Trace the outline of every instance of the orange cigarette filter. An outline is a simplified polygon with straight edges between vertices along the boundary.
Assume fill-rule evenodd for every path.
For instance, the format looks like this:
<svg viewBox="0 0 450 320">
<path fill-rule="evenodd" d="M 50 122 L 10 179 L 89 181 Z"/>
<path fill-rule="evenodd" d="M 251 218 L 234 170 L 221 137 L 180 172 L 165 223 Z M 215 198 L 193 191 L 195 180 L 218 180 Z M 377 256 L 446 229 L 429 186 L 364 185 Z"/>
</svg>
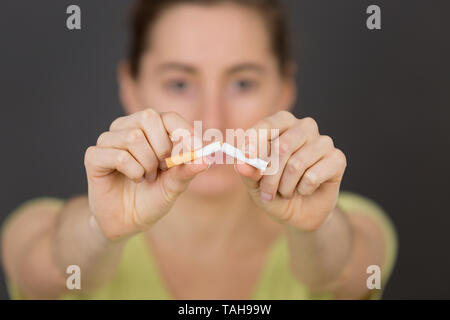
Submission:
<svg viewBox="0 0 450 320">
<path fill-rule="evenodd" d="M 191 161 L 195 159 L 195 152 L 193 151 L 191 152 L 186 152 L 179 155 L 173 156 L 165 159 L 166 164 L 168 168 L 170 168 L 187 162 Z"/>
<path fill-rule="evenodd" d="M 198 151 L 185 152 L 179 155 L 173 156 L 165 159 L 166 164 L 168 168 L 174 167 L 174 166 L 189 162 L 202 157 L 207 156 L 211 154 L 220 150 L 221 150 L 221 144 L 220 142 L 216 142 L 211 144 L 210 144 L 201 149 L 197 150 Z"/>
</svg>

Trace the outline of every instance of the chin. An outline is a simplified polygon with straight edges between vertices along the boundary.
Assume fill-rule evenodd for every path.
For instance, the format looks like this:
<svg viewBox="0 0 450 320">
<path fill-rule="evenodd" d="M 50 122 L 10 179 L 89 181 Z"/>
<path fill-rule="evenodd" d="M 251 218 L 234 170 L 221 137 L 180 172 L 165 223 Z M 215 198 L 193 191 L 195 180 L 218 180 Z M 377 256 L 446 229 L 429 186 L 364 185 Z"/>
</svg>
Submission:
<svg viewBox="0 0 450 320">
<path fill-rule="evenodd" d="M 207 196 L 211 197 L 223 195 L 231 192 L 242 184 L 238 175 L 234 170 L 232 165 L 212 165 L 208 170 L 200 174 L 192 180 L 189 186 L 189 192 L 198 196 Z"/>
</svg>

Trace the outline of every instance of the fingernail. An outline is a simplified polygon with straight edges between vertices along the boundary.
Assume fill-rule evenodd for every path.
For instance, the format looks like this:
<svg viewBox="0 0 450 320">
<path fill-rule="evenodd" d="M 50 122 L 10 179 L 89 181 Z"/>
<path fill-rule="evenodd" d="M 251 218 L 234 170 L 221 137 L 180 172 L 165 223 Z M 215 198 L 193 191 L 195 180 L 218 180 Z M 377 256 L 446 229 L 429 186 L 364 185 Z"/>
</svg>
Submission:
<svg viewBox="0 0 450 320">
<path fill-rule="evenodd" d="M 264 192 L 263 193 L 262 190 L 260 195 L 262 200 L 265 201 L 269 202 L 272 201 L 273 196 L 271 194 Z"/>
</svg>

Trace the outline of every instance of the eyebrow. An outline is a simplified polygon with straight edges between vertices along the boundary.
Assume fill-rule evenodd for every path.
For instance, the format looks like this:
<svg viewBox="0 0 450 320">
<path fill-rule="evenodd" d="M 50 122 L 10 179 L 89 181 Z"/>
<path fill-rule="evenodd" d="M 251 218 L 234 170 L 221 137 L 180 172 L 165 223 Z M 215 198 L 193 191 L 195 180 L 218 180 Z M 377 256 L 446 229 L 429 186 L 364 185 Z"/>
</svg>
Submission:
<svg viewBox="0 0 450 320">
<path fill-rule="evenodd" d="M 156 71 L 159 72 L 167 71 L 170 70 L 181 71 L 189 73 L 194 73 L 198 70 L 194 67 L 186 64 L 174 62 L 168 62 L 170 63 L 165 63 L 157 67 Z"/>
<path fill-rule="evenodd" d="M 159 72 L 170 71 L 170 70 L 186 72 L 187 73 L 195 73 L 199 70 L 195 67 L 187 64 L 175 62 L 171 62 L 165 63 L 157 67 L 156 71 Z M 227 72 L 228 74 L 232 74 L 245 71 L 254 71 L 259 73 L 263 73 L 267 70 L 261 65 L 256 63 L 241 63 L 230 68 Z"/>
<path fill-rule="evenodd" d="M 244 63 L 235 66 L 228 70 L 228 73 L 231 74 L 240 72 L 245 71 L 255 71 L 259 73 L 264 73 L 266 70 L 262 65 L 254 63 Z"/>
</svg>

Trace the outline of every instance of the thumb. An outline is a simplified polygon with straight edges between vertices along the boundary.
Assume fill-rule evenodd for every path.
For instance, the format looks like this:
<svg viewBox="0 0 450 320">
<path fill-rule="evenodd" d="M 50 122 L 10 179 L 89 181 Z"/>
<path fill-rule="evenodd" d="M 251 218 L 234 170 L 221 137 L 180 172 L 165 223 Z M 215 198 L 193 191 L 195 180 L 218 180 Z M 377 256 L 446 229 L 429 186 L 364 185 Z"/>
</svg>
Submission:
<svg viewBox="0 0 450 320">
<path fill-rule="evenodd" d="M 240 174 L 242 179 L 244 183 L 249 189 L 250 192 L 259 192 L 259 182 L 262 177 L 262 172 L 258 169 L 244 162 L 238 160 L 235 166 L 235 170 Z M 257 158 L 258 154 L 257 147 L 252 143 L 247 143 L 243 149 L 244 155 L 248 158 Z"/>
<path fill-rule="evenodd" d="M 249 192 L 253 199 L 257 201 L 257 198 L 259 198 L 259 183 L 262 177 L 262 172 L 258 169 L 246 163 L 241 161 L 237 161 L 235 165 L 235 169 L 240 175 L 244 183 L 247 187 Z M 257 158 L 257 148 L 253 146 L 253 144 L 248 143 L 243 149 L 245 156 L 249 158 Z"/>
<path fill-rule="evenodd" d="M 239 162 L 235 165 L 235 169 L 240 176 L 241 176 L 242 180 L 246 186 L 249 193 L 255 204 L 269 213 L 276 214 L 278 211 L 286 206 L 286 202 L 279 198 L 276 198 L 269 202 L 263 200 L 260 189 L 260 182 L 264 174 L 258 169 L 246 163 Z M 246 156 L 252 158 L 256 157 L 255 149 L 250 147 L 249 152 L 245 152 Z"/>
<path fill-rule="evenodd" d="M 268 212 L 276 211 L 278 205 L 279 199 L 275 199 L 269 202 L 263 201 L 259 188 L 259 184 L 263 175 L 260 170 L 253 167 L 245 163 L 241 164 L 236 164 L 235 168 L 237 172 L 241 176 L 242 180 L 247 187 L 247 190 L 255 204 L 261 208 Z"/>
<path fill-rule="evenodd" d="M 249 193 L 253 200 L 258 204 L 262 205 L 260 196 L 259 184 L 262 177 L 262 174 L 260 170 L 253 167 L 245 163 L 236 163 L 235 168 L 236 172 L 240 175 L 243 182 L 246 186 Z"/>
<path fill-rule="evenodd" d="M 262 174 L 260 170 L 255 168 L 248 164 L 244 163 L 238 163 L 234 165 L 237 172 L 241 177 L 245 185 L 251 190 L 258 190 L 259 188 L 259 182 L 262 177 Z"/>
<path fill-rule="evenodd" d="M 163 193 L 167 201 L 170 202 L 174 201 L 177 197 L 187 189 L 189 185 L 193 178 L 202 172 L 206 171 L 210 165 L 209 159 L 205 157 L 199 162 L 193 163 L 195 162 L 180 165 L 173 167 L 165 171 L 161 175 L 161 188 L 163 189 Z"/>
</svg>

